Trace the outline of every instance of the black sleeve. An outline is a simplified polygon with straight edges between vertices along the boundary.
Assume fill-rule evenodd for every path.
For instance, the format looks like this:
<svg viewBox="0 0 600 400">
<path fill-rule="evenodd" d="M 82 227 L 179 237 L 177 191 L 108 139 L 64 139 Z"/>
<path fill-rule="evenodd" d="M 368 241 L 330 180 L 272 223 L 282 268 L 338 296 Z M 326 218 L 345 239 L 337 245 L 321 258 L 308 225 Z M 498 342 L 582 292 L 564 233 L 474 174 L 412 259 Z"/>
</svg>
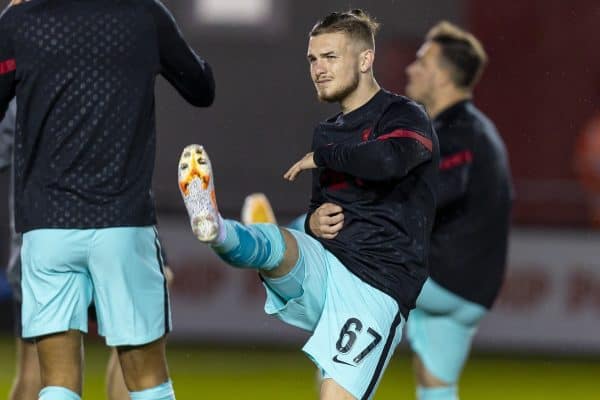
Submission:
<svg viewBox="0 0 600 400">
<path fill-rule="evenodd" d="M 5 113 L 5 117 L 0 122 L 0 172 L 7 168 L 12 164 L 12 154 L 16 121 L 16 109 L 14 101 L 10 105 L 8 112 Z"/>
<path fill-rule="evenodd" d="M 314 235 L 310 228 L 310 220 L 311 214 L 315 212 L 317 208 L 321 206 L 325 201 L 321 191 L 321 187 L 319 182 L 320 172 L 320 168 L 312 169 L 312 192 L 308 211 L 306 216 L 304 228 L 306 233 L 314 237 Z"/>
<path fill-rule="evenodd" d="M 215 95 L 215 84 L 211 68 L 208 63 L 198 56 L 185 41 L 172 15 L 164 5 L 158 0 L 153 0 L 152 11 L 157 29 L 161 68 L 161 73 L 177 90 L 187 101 L 196 106 L 203 107 L 209 106 L 213 103 Z"/>
<path fill-rule="evenodd" d="M 440 166 L 439 182 L 437 200 L 437 209 L 443 208 L 466 195 L 471 176 L 471 169 L 473 158 L 472 150 L 466 149 L 461 149 L 441 157 Z"/>
<path fill-rule="evenodd" d="M 393 103 L 386 111 L 382 117 L 375 135 L 370 139 L 361 143 L 324 145 L 315 150 L 314 159 L 316 164 L 339 172 L 346 173 L 361 179 L 376 181 L 383 181 L 402 178 L 419 165 L 432 159 L 432 126 L 425 112 L 415 105 Z"/>
<path fill-rule="evenodd" d="M 9 21 L 11 12 L 10 7 L 0 14 L 0 120 L 3 119 L 10 102 L 15 95 L 15 88 L 16 84 L 15 80 L 16 66 L 15 54 L 12 41 L 12 35 Z"/>
</svg>

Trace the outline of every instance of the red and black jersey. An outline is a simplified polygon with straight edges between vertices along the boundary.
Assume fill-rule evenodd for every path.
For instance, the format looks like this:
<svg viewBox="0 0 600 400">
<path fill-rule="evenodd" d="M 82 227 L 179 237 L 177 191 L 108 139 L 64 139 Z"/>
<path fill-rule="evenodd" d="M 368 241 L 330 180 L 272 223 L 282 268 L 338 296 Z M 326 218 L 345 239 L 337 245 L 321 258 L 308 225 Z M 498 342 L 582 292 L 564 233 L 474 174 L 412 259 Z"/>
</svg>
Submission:
<svg viewBox="0 0 600 400">
<path fill-rule="evenodd" d="M 18 232 L 39 228 L 95 228 L 119 226 L 145 226 L 156 223 L 151 187 L 155 155 L 155 111 L 154 88 L 157 75 L 161 74 L 194 106 L 209 106 L 214 99 L 214 81 L 210 67 L 186 43 L 169 11 L 157 0 L 31 0 L 9 8 L 0 16 L 0 118 L 4 115 L 10 100 L 17 97 L 17 115 L 14 154 L 16 223 Z"/>
<path fill-rule="evenodd" d="M 435 192 L 437 185 L 439 157 L 438 143 L 431 122 L 423 108 L 405 97 L 382 90 L 363 106 L 347 114 L 340 114 L 322 123 L 316 128 L 313 139 L 314 160 L 319 167 L 313 171 L 313 191 L 305 230 L 310 233 L 308 221 L 312 212 L 326 201 L 342 206 L 345 218 L 343 227 L 335 239 L 317 239 L 353 273 L 367 283 L 396 298 L 404 315 L 412 308 L 426 278 L 430 237 L 436 204 Z"/>
<path fill-rule="evenodd" d="M 469 101 L 462 101 L 445 110 L 434 119 L 434 127 L 439 138 L 441 159 L 438 198 L 438 206 L 431 243 L 430 275 L 435 282 L 463 298 L 490 308 L 497 296 L 503 280 L 506 262 L 508 234 L 513 193 L 509 164 L 505 147 L 493 123 Z"/>
</svg>

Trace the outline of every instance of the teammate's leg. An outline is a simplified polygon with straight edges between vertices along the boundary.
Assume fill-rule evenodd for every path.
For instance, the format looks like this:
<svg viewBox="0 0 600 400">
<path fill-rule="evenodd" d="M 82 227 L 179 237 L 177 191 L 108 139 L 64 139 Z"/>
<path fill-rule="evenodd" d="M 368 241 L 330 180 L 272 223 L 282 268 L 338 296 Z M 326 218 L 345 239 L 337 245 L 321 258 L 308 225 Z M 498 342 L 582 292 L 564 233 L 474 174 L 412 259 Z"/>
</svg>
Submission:
<svg viewBox="0 0 600 400">
<path fill-rule="evenodd" d="M 21 318 L 22 308 L 21 275 L 20 245 L 14 245 L 11 248 L 11 255 L 9 265 L 7 272 L 13 295 L 14 330 L 16 339 L 16 374 L 10 391 L 9 400 L 37 400 L 40 391 L 42 387 L 41 383 L 40 370 L 36 345 L 34 341 L 22 339 L 22 325 Z"/>
<path fill-rule="evenodd" d="M 10 393 L 9 400 L 37 400 L 40 391 L 42 387 L 40 374 L 40 370 L 36 345 L 34 342 L 16 338 L 16 355 L 17 359 L 16 370 L 16 375 Z"/>
<path fill-rule="evenodd" d="M 151 399 L 164 400 L 174 399 L 174 393 L 169 376 L 166 359 L 165 342 L 164 337 L 151 343 L 139 346 L 119 346 L 117 349 L 125 383 L 133 399 Z M 157 397 L 144 397 L 144 392 L 149 393 L 154 392 Z"/>
<path fill-rule="evenodd" d="M 418 385 L 417 396 L 418 400 L 458 400 L 458 384 L 459 378 L 469 353 L 472 339 L 479 323 L 487 311 L 484 307 L 466 300 L 445 289 L 429 278 L 425 284 L 416 302 L 417 308 L 410 312 L 407 332 L 412 349 L 414 353 L 413 364 Z"/>
<path fill-rule="evenodd" d="M 89 268 L 95 290 L 95 305 L 98 322 L 98 333 L 105 337 L 108 346 L 116 347 L 124 381 L 132 399 L 170 400 L 175 398 L 173 388 L 169 377 L 165 351 L 165 336 L 171 329 L 170 304 L 167 285 L 157 232 L 154 227 L 128 227 L 97 229 L 93 235 L 93 244 L 89 257 Z"/>
<path fill-rule="evenodd" d="M 129 395 L 127 387 L 125 383 L 119 359 L 117 348 L 111 348 L 109 360 L 107 364 L 106 377 L 106 389 L 108 400 L 129 400 Z"/>
<path fill-rule="evenodd" d="M 413 368 L 418 385 L 417 392 L 417 400 L 458 400 L 458 393 L 456 384 L 445 382 L 433 375 L 426 367 L 418 354 L 414 353 L 413 356 Z"/>
<path fill-rule="evenodd" d="M 86 266 L 89 232 L 85 230 L 55 229 L 40 229 L 27 232 L 23 236 L 23 245 L 21 253 L 23 302 L 22 315 L 23 339 L 35 338 L 40 366 L 40 374 L 43 388 L 39 395 L 42 400 L 64 400 L 79 399 L 81 394 L 83 353 L 82 344 L 82 332 L 87 332 L 87 310 L 91 300 L 93 290 Z"/>
<path fill-rule="evenodd" d="M 79 399 L 82 392 L 83 345 L 81 332 L 77 330 L 67 330 L 69 331 L 49 335 L 38 338 L 36 342 L 40 365 L 40 372 L 43 389 L 40 393 L 40 400 L 64 400 Z"/>
</svg>

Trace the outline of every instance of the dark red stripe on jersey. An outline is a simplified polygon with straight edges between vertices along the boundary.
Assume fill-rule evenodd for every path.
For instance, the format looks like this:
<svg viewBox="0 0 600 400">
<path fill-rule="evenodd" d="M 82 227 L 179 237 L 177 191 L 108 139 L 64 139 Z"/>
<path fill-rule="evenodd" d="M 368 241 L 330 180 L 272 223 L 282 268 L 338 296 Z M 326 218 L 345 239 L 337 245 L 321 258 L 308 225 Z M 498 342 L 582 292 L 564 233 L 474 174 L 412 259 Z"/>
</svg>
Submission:
<svg viewBox="0 0 600 400">
<path fill-rule="evenodd" d="M 471 150 L 466 150 L 445 157 L 441 159 L 440 164 L 440 169 L 442 171 L 458 167 L 465 164 L 472 162 L 473 156 Z"/>
<path fill-rule="evenodd" d="M 363 142 L 367 141 L 369 138 L 371 134 L 373 129 L 372 128 L 368 128 L 364 130 L 361 136 Z"/>
<path fill-rule="evenodd" d="M 320 178 L 320 182 L 321 186 L 330 190 L 336 191 L 348 188 L 350 186 L 346 179 L 344 174 L 336 171 L 330 170 L 325 170 L 322 174 Z"/>
<path fill-rule="evenodd" d="M 11 59 L 0 62 L 0 75 L 3 75 L 11 72 L 16 70 L 16 63 L 15 59 Z"/>
<path fill-rule="evenodd" d="M 349 188 L 349 183 L 347 182 L 338 182 L 340 183 L 335 183 L 328 186 L 327 188 L 328 190 L 337 191 Z"/>
<path fill-rule="evenodd" d="M 385 140 L 393 138 L 409 138 L 417 140 L 419 142 L 426 148 L 432 152 L 433 146 L 432 140 L 416 132 L 411 131 L 407 130 L 399 129 L 383 135 L 382 135 L 377 138 L 379 140 Z"/>
</svg>

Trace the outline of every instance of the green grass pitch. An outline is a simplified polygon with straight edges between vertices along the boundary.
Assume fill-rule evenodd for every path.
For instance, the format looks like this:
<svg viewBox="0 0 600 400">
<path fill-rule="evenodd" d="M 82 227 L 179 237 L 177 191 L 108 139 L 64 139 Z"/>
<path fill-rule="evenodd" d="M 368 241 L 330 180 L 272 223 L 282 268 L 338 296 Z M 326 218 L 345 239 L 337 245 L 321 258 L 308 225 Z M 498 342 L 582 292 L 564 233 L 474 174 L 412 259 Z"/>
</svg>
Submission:
<svg viewBox="0 0 600 400">
<path fill-rule="evenodd" d="M 170 344 L 168 351 L 169 362 L 178 400 L 218 399 L 271 400 L 316 399 L 315 370 L 311 362 L 297 349 L 234 348 L 189 344 Z M 464 373 L 460 391 L 462 400 L 600 400 L 600 360 L 591 358 L 577 359 L 475 355 L 469 362 Z M 402 351 L 395 356 L 385 375 L 375 398 L 379 400 L 414 399 L 414 386 L 409 355 Z M 101 343 L 96 339 L 87 341 L 84 400 L 104 400 L 104 371 L 108 353 Z M 0 338 L 0 398 L 6 398 L 14 372 L 14 353 L 13 340 L 8 337 Z"/>
</svg>

